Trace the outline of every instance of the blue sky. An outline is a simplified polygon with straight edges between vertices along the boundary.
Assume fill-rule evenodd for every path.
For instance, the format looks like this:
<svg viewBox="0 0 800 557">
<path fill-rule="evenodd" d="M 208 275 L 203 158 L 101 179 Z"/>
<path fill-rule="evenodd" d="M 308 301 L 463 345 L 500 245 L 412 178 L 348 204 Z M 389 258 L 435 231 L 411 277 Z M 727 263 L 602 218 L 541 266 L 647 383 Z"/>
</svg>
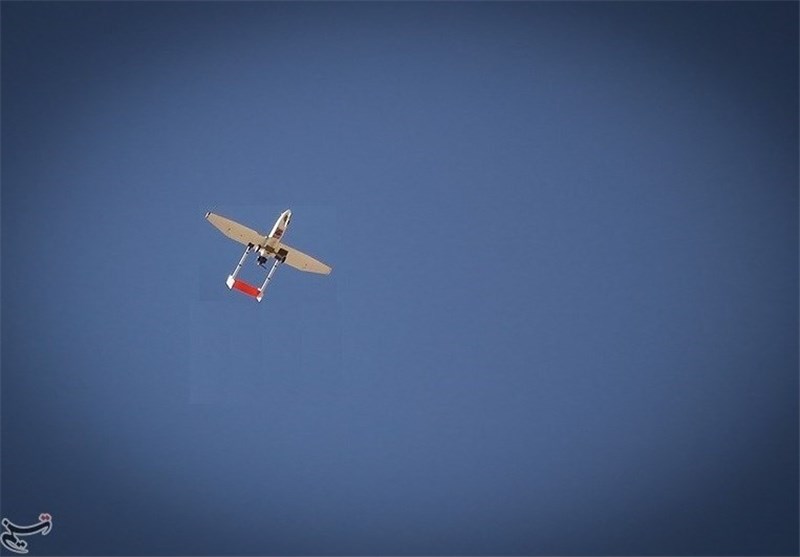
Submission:
<svg viewBox="0 0 800 557">
<path fill-rule="evenodd" d="M 2 3 L 2 515 L 22 524 L 45 510 L 55 519 L 51 535 L 29 539 L 32 554 L 73 555 L 460 555 L 796 554 L 798 550 L 798 108 L 798 7 L 791 3 Z M 328 278 L 280 268 L 262 305 L 227 289 L 224 282 L 242 251 L 202 218 L 209 209 L 266 232 L 283 209 L 294 210 L 286 241 L 334 266 Z M 262 275 L 251 261 L 243 275 L 256 282 Z"/>
</svg>

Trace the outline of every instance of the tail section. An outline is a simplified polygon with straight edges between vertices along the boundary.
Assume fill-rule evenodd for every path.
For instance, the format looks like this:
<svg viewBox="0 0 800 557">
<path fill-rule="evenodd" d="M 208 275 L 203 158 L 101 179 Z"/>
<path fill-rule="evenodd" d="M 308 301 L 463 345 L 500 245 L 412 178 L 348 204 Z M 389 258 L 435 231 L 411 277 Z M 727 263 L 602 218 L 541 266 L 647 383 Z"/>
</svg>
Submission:
<svg viewBox="0 0 800 557">
<path fill-rule="evenodd" d="M 240 279 L 235 278 L 230 274 L 226 282 L 229 289 L 235 289 L 259 300 L 260 302 L 261 292 L 259 289 L 252 285 Z"/>
</svg>

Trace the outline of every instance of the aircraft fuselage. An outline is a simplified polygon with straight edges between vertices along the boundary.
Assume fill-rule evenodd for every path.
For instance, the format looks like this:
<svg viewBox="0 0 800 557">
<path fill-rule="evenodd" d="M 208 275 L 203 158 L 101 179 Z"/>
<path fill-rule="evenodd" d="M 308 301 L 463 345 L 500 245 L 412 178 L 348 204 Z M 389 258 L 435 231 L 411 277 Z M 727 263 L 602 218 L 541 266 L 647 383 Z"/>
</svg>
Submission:
<svg viewBox="0 0 800 557">
<path fill-rule="evenodd" d="M 260 258 L 267 258 L 274 255 L 278 249 L 280 242 L 288 227 L 291 217 L 291 210 L 288 209 L 279 216 L 274 225 L 265 242 L 266 246 L 262 247 L 258 251 Z M 266 260 L 265 259 L 260 261 L 262 262 Z"/>
</svg>

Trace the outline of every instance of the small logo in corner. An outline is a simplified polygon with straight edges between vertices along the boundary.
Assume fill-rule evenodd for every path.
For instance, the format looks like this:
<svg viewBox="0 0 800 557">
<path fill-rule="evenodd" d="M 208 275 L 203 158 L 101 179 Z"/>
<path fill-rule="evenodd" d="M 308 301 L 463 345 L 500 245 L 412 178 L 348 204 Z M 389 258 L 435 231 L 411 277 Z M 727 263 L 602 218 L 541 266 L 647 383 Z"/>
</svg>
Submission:
<svg viewBox="0 0 800 557">
<path fill-rule="evenodd" d="M 15 553 L 24 554 L 28 554 L 28 543 L 19 537 L 28 536 L 39 533 L 46 536 L 52 528 L 52 518 L 50 514 L 46 513 L 41 513 L 38 518 L 39 522 L 29 526 L 20 526 L 11 522 L 6 518 L 2 518 L 2 525 L 5 530 L 0 538 L 0 543 L 7 549 Z"/>
</svg>

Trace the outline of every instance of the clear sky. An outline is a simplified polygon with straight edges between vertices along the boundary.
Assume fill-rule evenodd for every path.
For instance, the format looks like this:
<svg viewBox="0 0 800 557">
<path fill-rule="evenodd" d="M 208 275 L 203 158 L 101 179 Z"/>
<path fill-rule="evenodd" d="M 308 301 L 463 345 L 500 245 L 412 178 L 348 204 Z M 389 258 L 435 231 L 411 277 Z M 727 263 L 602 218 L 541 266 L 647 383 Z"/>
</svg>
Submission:
<svg viewBox="0 0 800 557">
<path fill-rule="evenodd" d="M 45 510 L 53 515 L 53 532 L 28 539 L 32 554 L 71 555 L 645 555 L 785 555 L 798 553 L 798 9 L 792 2 L 644 3 L 2 3 L 2 516 L 24 525 Z M 281 268 L 261 305 L 224 286 L 242 250 L 203 219 L 209 209 L 266 232 L 285 208 L 294 210 L 286 241 L 334 267 L 329 278 Z M 252 261 L 242 275 L 256 282 L 262 275 Z"/>
</svg>

